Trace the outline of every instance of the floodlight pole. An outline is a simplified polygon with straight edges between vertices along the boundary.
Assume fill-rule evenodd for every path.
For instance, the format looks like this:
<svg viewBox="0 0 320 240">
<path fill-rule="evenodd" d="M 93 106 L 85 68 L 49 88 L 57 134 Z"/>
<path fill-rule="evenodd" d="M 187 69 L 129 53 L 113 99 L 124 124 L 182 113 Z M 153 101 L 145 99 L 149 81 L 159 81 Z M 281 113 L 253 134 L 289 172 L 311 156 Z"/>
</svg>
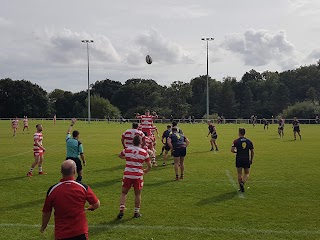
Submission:
<svg viewBox="0 0 320 240">
<path fill-rule="evenodd" d="M 206 99 L 207 97 L 206 102 L 206 116 L 208 121 L 209 119 L 209 74 L 208 76 L 209 70 L 209 41 L 213 41 L 215 39 L 213 38 L 201 38 L 201 40 L 206 41 L 207 59 L 207 66 L 206 83 L 206 90 L 207 92 Z"/>
<path fill-rule="evenodd" d="M 86 43 L 87 49 L 87 56 L 88 68 L 87 70 L 88 74 L 87 79 L 88 77 L 88 122 L 90 125 L 91 117 L 90 100 L 90 77 L 89 60 L 89 43 L 93 43 L 95 41 L 91 40 L 83 40 L 80 42 L 85 43 Z"/>
</svg>

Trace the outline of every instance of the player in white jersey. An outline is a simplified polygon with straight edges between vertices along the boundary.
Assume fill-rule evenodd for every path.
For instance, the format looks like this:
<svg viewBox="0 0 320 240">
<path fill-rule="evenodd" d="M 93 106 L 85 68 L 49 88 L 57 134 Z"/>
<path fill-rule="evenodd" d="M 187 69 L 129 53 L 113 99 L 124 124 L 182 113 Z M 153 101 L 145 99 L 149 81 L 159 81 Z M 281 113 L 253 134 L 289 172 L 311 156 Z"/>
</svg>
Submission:
<svg viewBox="0 0 320 240">
<path fill-rule="evenodd" d="M 23 133 L 26 128 L 28 133 L 29 133 L 28 119 L 27 116 L 24 116 L 23 125 L 24 123 L 23 131 Z"/>
<path fill-rule="evenodd" d="M 33 175 L 32 173 L 35 167 L 38 165 L 39 169 L 39 174 L 42 175 L 47 174 L 42 170 L 42 166 L 44 159 L 44 155 L 45 149 L 43 146 L 42 140 L 43 140 L 42 132 L 43 128 L 41 124 L 37 124 L 39 125 L 36 125 L 37 132 L 34 135 L 34 146 L 33 144 L 34 157 L 35 161 L 33 162 L 29 171 L 27 174 L 28 177 L 32 177 Z"/>
</svg>

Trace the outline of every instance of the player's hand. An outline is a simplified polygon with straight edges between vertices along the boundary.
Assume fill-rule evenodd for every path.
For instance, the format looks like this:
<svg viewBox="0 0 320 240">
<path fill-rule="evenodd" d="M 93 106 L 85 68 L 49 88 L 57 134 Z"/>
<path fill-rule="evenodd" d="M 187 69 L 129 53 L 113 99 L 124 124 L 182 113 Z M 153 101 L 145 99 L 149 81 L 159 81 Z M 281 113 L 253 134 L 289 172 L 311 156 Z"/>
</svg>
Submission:
<svg viewBox="0 0 320 240">
<path fill-rule="evenodd" d="M 145 169 L 143 169 L 143 173 L 144 175 L 148 173 L 149 172 Z"/>
<path fill-rule="evenodd" d="M 87 161 L 83 160 L 83 165 L 86 166 L 86 162 Z"/>
<path fill-rule="evenodd" d="M 75 124 L 76 120 L 76 118 L 72 118 L 71 123 L 73 126 Z"/>
<path fill-rule="evenodd" d="M 87 208 L 84 209 L 87 211 L 94 211 L 95 210 L 91 205 Z"/>
<path fill-rule="evenodd" d="M 43 152 L 47 151 L 45 150 L 47 149 L 43 148 Z"/>
</svg>

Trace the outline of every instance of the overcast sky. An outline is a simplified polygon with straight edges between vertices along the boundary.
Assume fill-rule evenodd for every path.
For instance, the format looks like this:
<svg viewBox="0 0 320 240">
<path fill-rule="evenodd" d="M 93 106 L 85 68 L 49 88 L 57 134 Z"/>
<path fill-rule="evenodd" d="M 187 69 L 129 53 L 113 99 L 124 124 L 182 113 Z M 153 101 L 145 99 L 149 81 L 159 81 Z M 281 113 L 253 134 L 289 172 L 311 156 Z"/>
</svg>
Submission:
<svg viewBox="0 0 320 240">
<path fill-rule="evenodd" d="M 167 85 L 176 80 L 189 81 L 193 78 L 206 73 L 206 44 L 200 37 L 212 37 L 216 39 L 209 44 L 209 75 L 219 80 L 227 76 L 233 76 L 239 79 L 249 69 L 278 71 L 287 70 L 303 65 L 314 63 L 320 58 L 320 0 L 196 0 L 116 0 L 27 0 L 10 0 L 1 2 L 0 13 L 0 78 L 26 79 L 38 84 L 48 91 L 58 88 L 75 92 L 87 88 L 87 73 L 86 46 L 80 40 L 85 39 L 94 39 L 94 43 L 90 45 L 90 57 L 91 83 L 108 78 L 123 82 L 130 78 L 151 78 L 163 85 Z M 145 63 L 146 54 L 151 55 L 154 61 L 150 66 Z"/>
</svg>

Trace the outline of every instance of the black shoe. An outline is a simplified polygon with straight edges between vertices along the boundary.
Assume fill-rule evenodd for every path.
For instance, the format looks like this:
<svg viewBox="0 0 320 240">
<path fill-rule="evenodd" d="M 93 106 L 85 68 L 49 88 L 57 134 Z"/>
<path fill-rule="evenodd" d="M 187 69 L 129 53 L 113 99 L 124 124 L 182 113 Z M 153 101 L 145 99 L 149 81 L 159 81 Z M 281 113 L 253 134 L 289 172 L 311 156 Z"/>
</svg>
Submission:
<svg viewBox="0 0 320 240">
<path fill-rule="evenodd" d="M 142 216 L 142 214 L 140 213 L 134 213 L 134 217 L 133 215 L 134 218 L 138 218 Z"/>
<path fill-rule="evenodd" d="M 123 219 L 121 218 L 125 215 L 121 212 L 117 215 L 117 219 L 120 219 L 118 220 Z"/>
<path fill-rule="evenodd" d="M 164 153 L 160 153 L 159 156 L 160 156 Z"/>
<path fill-rule="evenodd" d="M 210 151 L 214 151 L 213 147 L 212 149 L 211 147 Z"/>
<path fill-rule="evenodd" d="M 244 187 L 244 183 L 240 183 L 239 185 L 240 187 L 240 191 L 243 192 L 245 191 Z"/>
<path fill-rule="evenodd" d="M 166 166 L 166 163 L 163 163 L 162 166 Z"/>
<path fill-rule="evenodd" d="M 216 150 L 217 151 L 219 151 L 217 147 Z"/>
</svg>

